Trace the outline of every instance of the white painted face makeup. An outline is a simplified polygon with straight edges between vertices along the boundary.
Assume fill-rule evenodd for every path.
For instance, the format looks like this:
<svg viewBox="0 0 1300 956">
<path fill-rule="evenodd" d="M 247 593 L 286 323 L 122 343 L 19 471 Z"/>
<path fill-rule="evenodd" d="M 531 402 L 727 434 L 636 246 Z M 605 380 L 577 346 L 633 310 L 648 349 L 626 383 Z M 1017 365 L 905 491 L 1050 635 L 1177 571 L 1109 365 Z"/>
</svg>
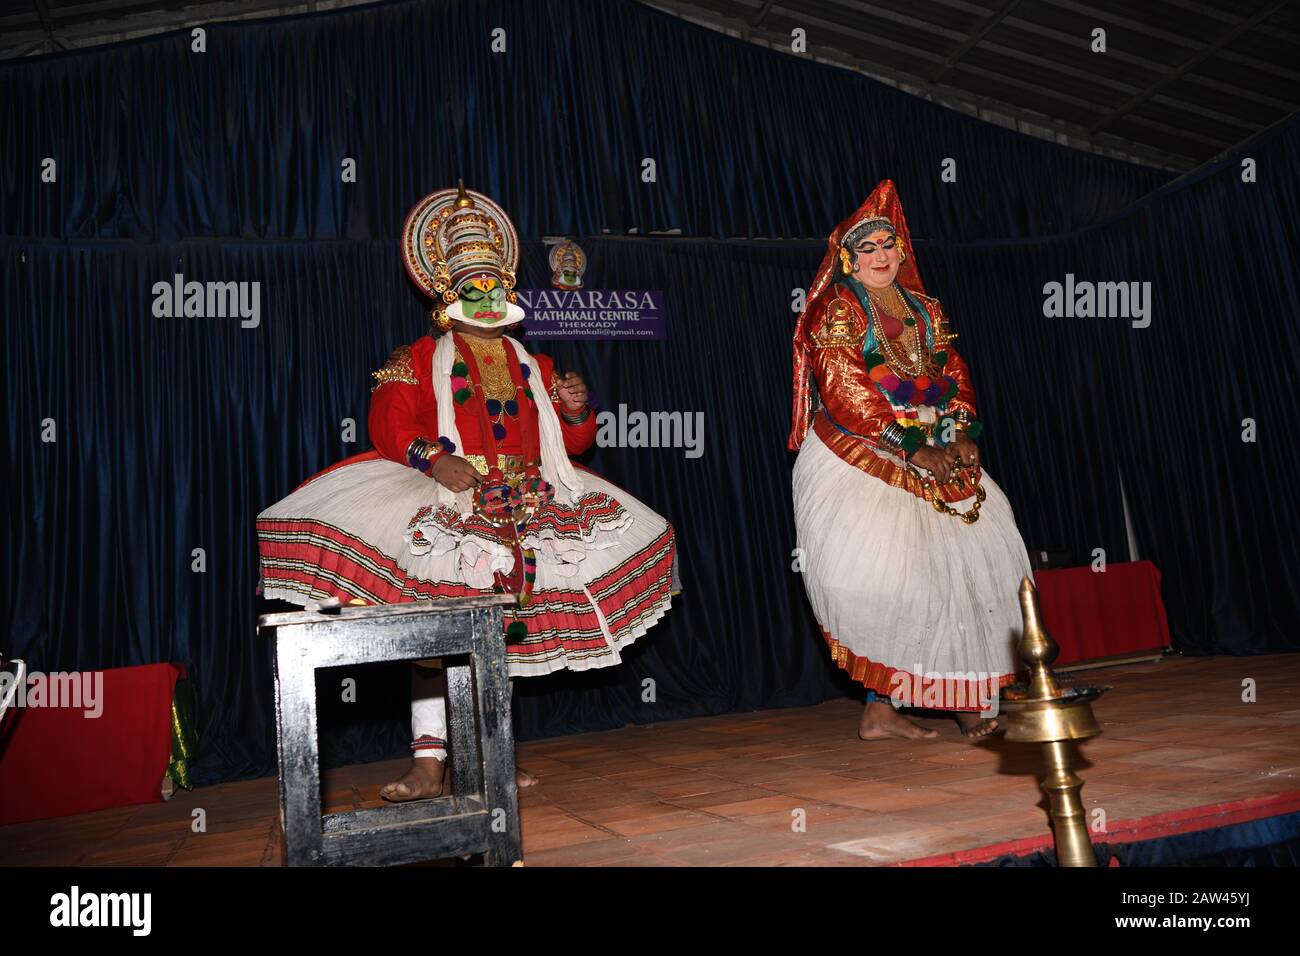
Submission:
<svg viewBox="0 0 1300 956">
<path fill-rule="evenodd" d="M 901 251 L 898 246 L 896 236 L 888 230 L 882 229 L 874 232 L 860 242 L 855 248 L 855 272 L 860 281 L 872 288 L 886 288 L 894 281 L 901 263 Z"/>
</svg>

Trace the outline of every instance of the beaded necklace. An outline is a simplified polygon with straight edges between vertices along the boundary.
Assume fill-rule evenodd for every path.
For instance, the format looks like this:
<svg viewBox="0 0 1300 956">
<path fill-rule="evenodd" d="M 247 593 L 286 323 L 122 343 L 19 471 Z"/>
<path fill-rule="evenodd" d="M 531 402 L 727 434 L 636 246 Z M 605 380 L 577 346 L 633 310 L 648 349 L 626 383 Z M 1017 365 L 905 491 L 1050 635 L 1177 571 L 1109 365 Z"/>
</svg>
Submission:
<svg viewBox="0 0 1300 956">
<path fill-rule="evenodd" d="M 887 290 L 877 290 L 867 286 L 867 300 L 870 308 L 872 325 L 878 345 L 890 369 L 897 375 L 918 376 L 924 372 L 928 364 L 928 356 L 922 346 L 919 323 L 910 305 L 892 284 Z M 906 355 L 886 336 L 880 314 L 885 305 L 884 299 L 892 299 L 889 312 L 902 320 L 907 330 L 904 334 L 907 339 Z"/>
<path fill-rule="evenodd" d="M 485 338 L 456 334 L 457 354 L 467 366 L 474 368 L 475 376 L 470 378 L 471 388 L 481 394 L 483 407 L 491 424 L 491 435 L 498 440 L 503 439 L 507 433 L 505 417 L 516 418 L 519 411 L 519 392 L 524 386 L 512 378 L 513 366 L 502 337 Z"/>
<path fill-rule="evenodd" d="M 484 455 L 492 469 L 496 467 L 497 442 L 507 437 L 502 415 L 519 416 L 520 404 L 527 404 L 530 411 L 535 407 L 533 395 L 528 383 L 529 370 L 498 338 L 499 358 L 494 358 L 487 350 L 474 348 L 473 337 L 454 333 L 460 361 L 453 367 L 453 396 L 458 404 L 465 405 L 477 392 L 480 399 L 469 408 L 478 420 Z M 539 430 L 536 414 L 520 417 L 524 460 L 531 460 L 540 454 Z M 514 396 L 503 401 L 496 396 L 502 394 Z"/>
</svg>

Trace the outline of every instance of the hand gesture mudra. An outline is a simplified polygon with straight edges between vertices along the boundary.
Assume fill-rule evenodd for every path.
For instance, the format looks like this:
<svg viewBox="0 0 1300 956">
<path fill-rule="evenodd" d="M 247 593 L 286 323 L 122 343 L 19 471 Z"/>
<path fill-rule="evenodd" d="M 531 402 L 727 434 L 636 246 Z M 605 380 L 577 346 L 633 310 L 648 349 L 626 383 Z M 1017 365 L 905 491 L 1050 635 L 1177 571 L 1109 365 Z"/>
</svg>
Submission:
<svg viewBox="0 0 1300 956">
<path fill-rule="evenodd" d="M 570 371 L 563 376 L 557 387 L 557 392 L 562 402 L 567 409 L 574 412 L 579 411 L 587 405 L 588 391 L 586 384 L 578 373 Z"/>
</svg>

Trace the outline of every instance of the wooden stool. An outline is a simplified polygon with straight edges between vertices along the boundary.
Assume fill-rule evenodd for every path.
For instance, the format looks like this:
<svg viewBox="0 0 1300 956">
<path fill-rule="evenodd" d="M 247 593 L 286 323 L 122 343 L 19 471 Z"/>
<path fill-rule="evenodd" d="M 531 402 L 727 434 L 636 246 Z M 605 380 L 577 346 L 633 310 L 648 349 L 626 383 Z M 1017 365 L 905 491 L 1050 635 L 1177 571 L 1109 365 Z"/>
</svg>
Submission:
<svg viewBox="0 0 1300 956">
<path fill-rule="evenodd" d="M 281 820 L 287 865 L 395 865 L 483 852 L 488 865 L 511 866 L 522 858 L 510 699 L 502 610 L 517 600 L 511 594 L 405 604 L 341 608 L 335 611 L 299 611 L 261 616 L 258 630 L 269 632 L 275 644 L 275 700 Z M 447 676 L 452 796 L 322 816 L 315 671 L 322 668 L 428 658 L 443 658 Z M 476 733 L 475 702 L 480 716 Z"/>
</svg>

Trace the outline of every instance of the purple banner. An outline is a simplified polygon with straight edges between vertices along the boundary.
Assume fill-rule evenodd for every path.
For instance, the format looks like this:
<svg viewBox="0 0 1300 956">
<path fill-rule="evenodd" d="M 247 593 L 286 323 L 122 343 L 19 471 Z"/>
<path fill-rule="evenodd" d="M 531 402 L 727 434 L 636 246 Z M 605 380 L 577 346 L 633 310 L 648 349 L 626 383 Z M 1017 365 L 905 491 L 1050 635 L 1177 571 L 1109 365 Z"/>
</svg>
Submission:
<svg viewBox="0 0 1300 956">
<path fill-rule="evenodd" d="M 628 339 L 650 341 L 665 341 L 667 334 L 662 292 L 638 290 L 593 290 L 519 289 L 517 302 L 525 311 L 524 329 L 528 339 Z"/>
</svg>

